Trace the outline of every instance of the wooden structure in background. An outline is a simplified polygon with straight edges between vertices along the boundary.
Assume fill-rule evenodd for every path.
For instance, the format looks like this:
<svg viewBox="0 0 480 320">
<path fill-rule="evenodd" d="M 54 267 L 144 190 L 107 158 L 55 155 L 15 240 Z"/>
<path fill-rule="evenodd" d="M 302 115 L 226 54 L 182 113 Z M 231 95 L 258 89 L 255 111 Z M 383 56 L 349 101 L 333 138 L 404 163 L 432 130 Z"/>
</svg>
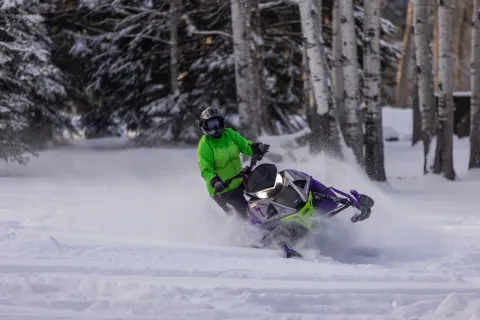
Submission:
<svg viewBox="0 0 480 320">
<path fill-rule="evenodd" d="M 473 9 L 473 0 L 462 0 L 455 2 L 454 17 L 454 41 L 453 45 L 454 63 L 454 90 L 459 91 L 470 91 L 470 70 L 471 48 L 472 32 L 471 17 L 471 13 Z M 437 0 L 430 3 L 432 8 L 433 37 L 432 42 L 433 58 L 435 77 L 435 88 L 438 88 L 438 19 Z"/>
<path fill-rule="evenodd" d="M 454 134 L 461 138 L 469 136 L 470 130 L 470 105 L 471 101 L 470 82 L 470 67 L 472 34 L 471 15 L 473 8 L 473 0 L 463 0 L 455 3 L 454 23 L 455 23 L 453 50 L 454 50 L 454 102 L 455 106 L 454 117 Z M 415 62 L 413 58 L 415 48 L 412 30 L 413 18 L 413 5 L 410 1 L 407 8 L 406 23 L 402 45 L 403 49 L 402 54 L 399 60 L 397 72 L 397 80 L 395 96 L 396 102 L 396 107 L 403 108 L 410 108 L 414 106 L 408 102 L 416 100 L 408 98 L 416 96 L 416 86 L 412 83 L 412 77 L 409 73 L 416 69 L 408 65 Z M 432 32 L 432 49 L 435 91 L 438 86 L 438 26 L 437 1 L 430 0 L 431 10 Z M 435 100 L 438 105 L 438 98 L 435 94 Z M 413 77 L 416 82 L 416 76 Z"/>
<path fill-rule="evenodd" d="M 396 107 L 405 108 L 405 97 L 411 94 L 411 89 L 409 85 L 409 78 L 408 76 L 409 64 L 414 53 L 414 48 L 413 43 L 414 39 L 412 31 L 413 15 L 413 5 L 411 1 L 408 5 L 407 12 L 406 23 L 402 45 L 403 50 L 399 60 L 398 65 L 396 80 L 396 90 L 395 95 Z"/>
<path fill-rule="evenodd" d="M 454 90 L 459 91 L 470 91 L 470 74 L 471 42 L 472 29 L 471 20 L 471 13 L 473 9 L 473 0 L 462 0 L 455 3 L 454 23 L 455 23 L 453 51 L 454 49 Z M 403 51 L 398 64 L 395 98 L 397 107 L 405 108 L 410 106 L 405 106 L 406 97 L 412 94 L 412 87 L 409 78 L 409 64 L 412 60 L 411 58 L 414 53 L 414 46 L 411 45 L 414 40 L 412 32 L 413 14 L 413 5 L 410 1 L 407 8 L 406 23 L 402 45 Z M 432 33 L 432 45 L 434 80 L 434 88 L 438 88 L 438 25 L 437 0 L 430 0 L 431 9 Z"/>
<path fill-rule="evenodd" d="M 458 136 L 459 138 L 468 137 L 470 133 L 470 116 L 471 96 L 471 92 L 467 91 L 456 91 L 453 96 L 454 102 L 454 134 Z M 435 93 L 435 102 L 438 106 L 438 97 Z"/>
</svg>

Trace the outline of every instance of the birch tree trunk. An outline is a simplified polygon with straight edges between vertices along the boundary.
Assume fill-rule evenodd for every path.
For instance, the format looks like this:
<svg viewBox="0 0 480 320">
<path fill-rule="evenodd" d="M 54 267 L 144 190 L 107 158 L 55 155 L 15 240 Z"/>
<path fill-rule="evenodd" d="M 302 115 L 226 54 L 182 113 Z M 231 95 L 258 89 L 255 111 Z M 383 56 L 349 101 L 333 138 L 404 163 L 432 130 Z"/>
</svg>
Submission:
<svg viewBox="0 0 480 320">
<path fill-rule="evenodd" d="M 348 147 L 350 147 L 346 130 L 346 126 L 345 93 L 343 70 L 341 25 L 340 20 L 341 18 L 339 4 L 339 0 L 334 0 L 332 18 L 332 40 L 333 64 L 332 72 L 333 80 L 333 87 L 336 104 L 336 115 L 344 138 Z"/>
<path fill-rule="evenodd" d="M 454 0 L 438 0 L 439 40 L 439 72 L 438 95 L 439 93 L 437 143 L 434 167 L 434 173 L 443 173 L 448 180 L 455 180 L 455 173 L 453 163 L 453 128 L 454 124 L 453 119 L 453 83 L 454 79 L 453 60 L 453 25 Z"/>
<path fill-rule="evenodd" d="M 251 109 L 252 103 L 252 97 L 251 86 L 252 84 L 250 70 L 251 61 L 250 40 L 250 33 L 248 20 L 249 18 L 248 3 L 244 0 L 230 0 L 234 50 L 235 64 L 236 91 L 242 134 L 250 140 L 255 140 L 257 137 L 256 127 L 252 124 L 253 114 Z"/>
<path fill-rule="evenodd" d="M 331 80 L 329 76 L 329 70 L 323 41 L 321 19 L 321 12 L 318 6 L 318 0 L 298 0 L 303 37 L 307 45 L 307 57 L 310 71 L 312 86 L 316 104 L 316 112 L 312 120 L 312 137 L 310 145 L 311 152 L 315 154 L 324 151 L 328 154 L 335 157 L 344 158 L 340 146 L 340 139 L 336 121 L 333 115 L 335 108 L 335 101 L 331 85 Z"/>
<path fill-rule="evenodd" d="M 351 147 L 358 163 L 363 167 L 363 151 L 364 139 L 362 127 L 359 118 L 359 85 L 358 66 L 357 43 L 353 11 L 353 0 L 340 0 L 341 24 L 341 29 L 343 49 L 344 64 L 343 70 L 345 90 L 346 128 L 348 138 L 347 139 L 348 143 Z"/>
<path fill-rule="evenodd" d="M 432 44 L 433 62 L 433 69 L 434 78 L 433 82 L 434 86 L 434 92 L 438 86 L 439 77 L 438 60 L 439 56 L 438 45 L 438 39 L 439 35 L 438 30 L 438 0 L 429 0 L 428 10 L 430 22 L 429 25 L 430 27 L 429 32 L 431 32 L 432 39 L 431 46 Z"/>
<path fill-rule="evenodd" d="M 363 54 L 363 96 L 366 107 L 365 122 L 365 168 L 368 175 L 373 181 L 386 181 L 382 121 L 382 109 L 380 103 L 380 43 L 379 39 L 380 25 L 380 0 L 364 0 L 364 10 L 365 14 L 364 23 L 364 30 L 365 40 Z"/>
<path fill-rule="evenodd" d="M 308 64 L 307 49 L 307 43 L 303 40 L 302 49 L 302 62 L 304 70 L 303 77 L 304 94 L 305 104 L 305 113 L 307 120 L 311 119 L 311 118 L 315 111 L 314 106 L 311 102 L 312 90 L 310 69 Z"/>
<path fill-rule="evenodd" d="M 480 0 L 474 0 L 472 37 L 471 56 L 471 90 L 472 94 L 471 99 L 470 130 L 470 154 L 468 168 L 473 169 L 475 168 L 480 169 Z"/>
<path fill-rule="evenodd" d="M 178 38 L 178 26 L 180 14 L 180 4 L 178 0 L 169 0 L 170 12 L 169 11 L 170 27 L 170 78 L 171 92 L 176 95 L 178 88 Z"/>
<path fill-rule="evenodd" d="M 249 23 L 247 30 L 250 30 L 251 52 L 250 72 L 251 78 L 252 102 L 251 106 L 252 114 L 261 115 L 255 120 L 251 124 L 256 126 L 255 131 L 257 134 L 261 134 L 262 127 L 269 133 L 273 133 L 273 124 L 270 120 L 271 117 L 268 111 L 265 107 L 264 100 L 265 94 L 263 78 L 263 71 L 264 67 L 263 60 L 263 46 L 261 22 L 261 12 L 259 4 L 259 0 L 248 0 L 247 5 L 247 9 L 250 15 L 246 22 Z"/>
<path fill-rule="evenodd" d="M 432 69 L 433 71 L 432 60 L 432 51 L 429 45 L 429 8 L 428 6 L 429 0 L 414 0 L 414 31 L 417 71 L 417 82 L 419 101 L 422 117 L 422 136 L 424 151 L 424 174 L 428 173 L 428 158 L 433 132 L 434 134 L 435 105 L 433 81 Z"/>
</svg>

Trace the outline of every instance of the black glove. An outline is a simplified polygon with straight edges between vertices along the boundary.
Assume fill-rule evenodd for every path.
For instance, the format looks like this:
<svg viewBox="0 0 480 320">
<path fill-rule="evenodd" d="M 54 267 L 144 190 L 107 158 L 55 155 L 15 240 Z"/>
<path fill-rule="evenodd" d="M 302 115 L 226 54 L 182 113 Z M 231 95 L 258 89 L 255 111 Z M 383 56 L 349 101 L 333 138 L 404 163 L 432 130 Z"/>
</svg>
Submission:
<svg viewBox="0 0 480 320">
<path fill-rule="evenodd" d="M 225 190 L 226 188 L 223 181 L 218 177 L 214 177 L 211 181 L 210 183 L 215 189 L 216 193 L 219 193 Z"/>
<path fill-rule="evenodd" d="M 225 190 L 226 188 L 223 182 L 221 181 L 217 181 L 214 185 L 215 190 L 218 194 L 219 193 Z"/>
<path fill-rule="evenodd" d="M 268 150 L 270 146 L 271 145 L 260 143 L 252 143 L 251 146 L 253 153 L 253 155 L 259 155 L 263 156 Z"/>
</svg>

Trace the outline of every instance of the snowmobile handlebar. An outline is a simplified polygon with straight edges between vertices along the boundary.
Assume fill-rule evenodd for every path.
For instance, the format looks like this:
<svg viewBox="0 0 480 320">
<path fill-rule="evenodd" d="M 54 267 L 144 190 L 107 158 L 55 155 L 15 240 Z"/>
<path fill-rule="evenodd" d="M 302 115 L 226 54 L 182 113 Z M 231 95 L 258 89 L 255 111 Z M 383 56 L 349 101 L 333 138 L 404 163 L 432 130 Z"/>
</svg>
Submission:
<svg viewBox="0 0 480 320">
<path fill-rule="evenodd" d="M 318 200 L 322 200 L 324 199 L 334 201 L 334 202 L 342 204 L 342 205 L 327 213 L 326 216 L 330 218 L 334 216 L 340 212 L 346 209 L 351 206 L 354 206 L 354 202 L 351 199 L 334 196 L 320 192 L 312 192 L 313 199 Z"/>
<path fill-rule="evenodd" d="M 374 200 L 370 197 L 366 195 L 360 195 L 358 198 L 358 208 L 361 212 L 356 214 L 350 219 L 353 223 L 367 219 L 370 217 L 372 211 L 371 209 L 374 205 Z"/>
<path fill-rule="evenodd" d="M 370 197 L 364 194 L 360 194 L 355 190 L 351 190 L 350 192 L 353 196 L 347 194 L 343 192 L 332 187 L 326 189 L 330 189 L 346 197 L 344 198 L 322 193 L 323 192 L 315 192 L 313 195 L 314 199 L 319 199 L 317 200 L 325 199 L 333 201 L 343 205 L 328 213 L 327 216 L 330 218 L 351 206 L 357 208 L 360 212 L 351 217 L 351 222 L 356 223 L 354 222 L 362 221 L 369 218 L 371 214 L 371 209 L 374 205 L 374 200 Z"/>
<path fill-rule="evenodd" d="M 240 178 L 242 178 L 249 174 L 258 161 L 262 160 L 263 156 L 268 152 L 269 146 L 267 146 L 267 150 L 264 153 L 258 154 L 253 155 L 250 160 L 250 164 L 245 167 L 236 175 L 224 181 L 223 183 L 225 187 L 228 187 L 233 180 Z M 217 195 L 217 192 L 215 192 L 215 195 Z"/>
</svg>

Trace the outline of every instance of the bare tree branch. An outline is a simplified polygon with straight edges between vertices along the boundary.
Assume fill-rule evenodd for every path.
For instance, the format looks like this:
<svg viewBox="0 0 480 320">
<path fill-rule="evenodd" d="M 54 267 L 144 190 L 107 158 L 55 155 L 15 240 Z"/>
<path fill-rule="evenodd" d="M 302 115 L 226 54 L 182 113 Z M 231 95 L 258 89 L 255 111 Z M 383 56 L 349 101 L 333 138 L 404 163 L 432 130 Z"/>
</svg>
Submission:
<svg viewBox="0 0 480 320">
<path fill-rule="evenodd" d="M 294 5 L 298 5 L 298 1 L 296 0 L 279 0 L 275 1 L 262 3 L 259 5 L 260 10 L 271 8 L 282 4 Z"/>
<path fill-rule="evenodd" d="M 187 25 L 187 31 L 189 35 L 195 34 L 206 35 L 219 35 L 224 36 L 232 39 L 232 35 L 228 33 L 222 31 L 216 30 L 209 31 L 203 30 L 198 30 L 198 29 L 191 20 L 187 14 L 183 14 L 181 18 Z"/>
</svg>

